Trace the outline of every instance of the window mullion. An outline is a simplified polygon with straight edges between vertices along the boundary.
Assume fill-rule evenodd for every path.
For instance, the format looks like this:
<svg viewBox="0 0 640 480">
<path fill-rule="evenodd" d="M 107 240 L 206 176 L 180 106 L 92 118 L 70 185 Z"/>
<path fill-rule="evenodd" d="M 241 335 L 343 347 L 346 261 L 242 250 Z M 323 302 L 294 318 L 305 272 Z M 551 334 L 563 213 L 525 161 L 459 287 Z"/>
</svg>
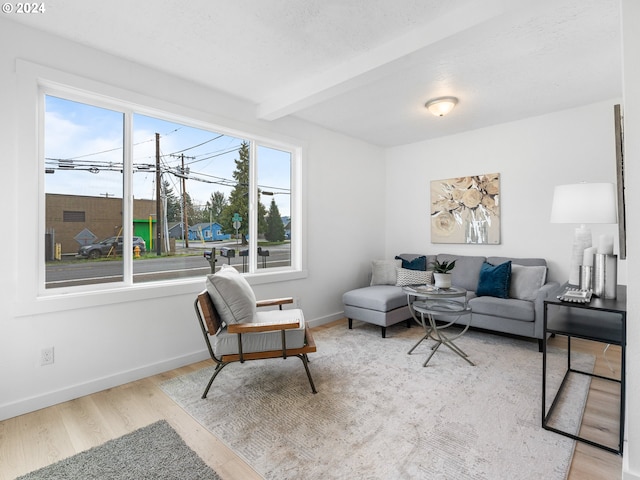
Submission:
<svg viewBox="0 0 640 480">
<path fill-rule="evenodd" d="M 123 218 L 123 279 L 126 284 L 133 284 L 133 201 L 132 156 L 133 132 L 132 111 L 128 111 L 123 114 Z"/>
<path fill-rule="evenodd" d="M 45 93 L 43 89 L 38 89 L 38 101 L 37 105 L 38 111 L 38 169 L 39 175 L 38 190 L 39 194 L 38 207 L 38 220 L 39 224 L 38 237 L 38 252 L 39 266 L 38 271 L 39 275 L 38 282 L 40 293 L 45 290 L 46 278 L 45 238 L 47 229 L 46 220 L 45 168 L 45 151 L 44 147 L 45 133 Z"/>
<path fill-rule="evenodd" d="M 257 166 L 256 141 L 250 141 L 249 169 L 249 253 L 248 257 L 249 261 L 249 272 L 254 273 L 257 271 L 257 252 L 258 226 L 257 217 L 258 211 L 257 204 L 258 200 L 257 183 Z"/>
</svg>

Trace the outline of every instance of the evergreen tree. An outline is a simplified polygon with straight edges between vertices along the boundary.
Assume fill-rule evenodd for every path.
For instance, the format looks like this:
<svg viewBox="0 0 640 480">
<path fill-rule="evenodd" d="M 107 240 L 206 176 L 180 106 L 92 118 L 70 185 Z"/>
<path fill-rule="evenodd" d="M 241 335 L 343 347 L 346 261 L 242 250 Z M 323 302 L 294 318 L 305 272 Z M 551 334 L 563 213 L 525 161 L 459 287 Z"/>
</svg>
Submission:
<svg viewBox="0 0 640 480">
<path fill-rule="evenodd" d="M 162 186 L 163 192 L 167 199 L 167 208 L 166 217 L 168 222 L 175 222 L 180 221 L 181 217 L 181 201 L 174 192 L 169 181 L 163 179 Z"/>
<path fill-rule="evenodd" d="M 272 198 L 267 219 L 267 226 L 265 234 L 265 240 L 272 242 L 279 242 L 284 240 L 285 234 L 284 225 L 278 208 L 274 198 Z"/>
<path fill-rule="evenodd" d="M 187 221 L 189 226 L 195 225 L 198 221 L 198 217 L 196 209 L 195 209 L 190 195 L 187 192 L 184 196 L 184 201 L 186 205 L 184 205 L 185 212 L 187 216 Z"/>
<path fill-rule="evenodd" d="M 249 190 L 249 161 L 250 155 L 248 142 L 243 141 L 239 151 L 239 158 L 235 160 L 236 168 L 232 175 L 236 184 L 229 196 L 228 202 L 220 215 L 219 222 L 226 233 L 236 234 L 236 232 L 233 226 L 233 217 L 237 212 L 242 218 L 241 227 L 238 231 L 241 237 L 243 244 L 246 244 L 246 236 L 248 233 L 248 212 Z M 265 219 L 266 209 L 260 202 L 258 197 L 258 231 L 259 235 L 265 231 L 266 227 L 266 223 Z"/>
<path fill-rule="evenodd" d="M 209 217 L 206 221 L 219 222 L 220 216 L 222 212 L 227 204 L 227 201 L 223 192 L 217 191 L 212 193 L 209 199 L 206 204 L 206 211 Z"/>
<path fill-rule="evenodd" d="M 199 223 L 209 223 L 209 212 L 206 206 L 194 205 L 191 197 L 187 192 L 186 197 L 186 203 L 188 218 L 188 224 L 191 226 L 195 225 Z"/>
</svg>

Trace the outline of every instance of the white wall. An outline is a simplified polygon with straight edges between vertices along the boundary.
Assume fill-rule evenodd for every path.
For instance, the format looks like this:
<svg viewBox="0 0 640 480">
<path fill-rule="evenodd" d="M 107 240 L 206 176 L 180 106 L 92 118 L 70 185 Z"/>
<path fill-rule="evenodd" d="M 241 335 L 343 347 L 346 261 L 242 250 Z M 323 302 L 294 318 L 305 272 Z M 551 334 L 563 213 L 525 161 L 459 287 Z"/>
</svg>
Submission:
<svg viewBox="0 0 640 480">
<path fill-rule="evenodd" d="M 34 126 L 28 120 L 35 117 L 35 103 L 23 109 L 22 98 L 28 89 L 16 72 L 17 58 L 87 79 L 87 86 L 96 81 L 126 92 L 130 99 L 158 108 L 177 108 L 181 114 L 193 113 L 197 119 L 258 134 L 284 136 L 304 145 L 305 198 L 306 278 L 293 281 L 255 285 L 257 298 L 291 295 L 298 298 L 307 318 L 317 323 L 341 317 L 343 291 L 362 284 L 365 266 L 361 260 L 383 256 L 384 242 L 381 231 L 384 207 L 384 154 L 381 149 L 290 118 L 272 123 L 255 121 L 255 106 L 217 93 L 198 85 L 17 24 L 0 18 L 0 143 L 2 174 L 3 233 L 0 237 L 0 290 L 3 302 L 0 312 L 0 419 L 6 418 L 204 358 L 203 343 L 192 308 L 193 296 L 204 287 L 204 278 L 183 282 L 176 287 L 143 288 L 132 292 L 118 292 L 56 301 L 36 299 L 38 267 L 36 256 L 38 230 L 37 161 Z M 55 346 L 55 364 L 44 367 L 38 366 L 41 347 Z"/>
<path fill-rule="evenodd" d="M 640 314 L 640 257 L 638 253 L 638 239 L 640 239 L 640 220 L 636 209 L 640 204 L 640 189 L 635 187 L 636 182 L 640 182 L 640 64 L 638 60 L 640 56 L 640 3 L 636 0 L 622 0 L 623 60 L 624 64 L 623 79 L 625 144 L 625 178 L 627 201 L 628 269 L 629 273 L 628 277 L 627 356 L 627 421 L 626 436 L 628 440 L 625 446 L 623 476 L 624 480 L 640 480 L 640 411 L 638 407 L 640 398 L 640 325 L 638 321 Z"/>
<path fill-rule="evenodd" d="M 307 317 L 320 323 L 342 314 L 341 293 L 366 282 L 371 258 L 390 257 L 403 251 L 434 253 L 451 252 L 545 257 L 549 260 L 552 279 L 566 279 L 573 228 L 548 222 L 553 185 L 578 181 L 615 181 L 612 107 L 619 99 L 445 138 L 382 151 L 375 147 L 290 118 L 271 123 L 254 121 L 255 106 L 174 77 L 0 19 L 0 137 L 2 176 L 3 233 L 0 243 L 0 419 L 6 418 L 203 358 L 202 342 L 192 311 L 193 295 L 202 288 L 202 281 L 183 284 L 171 294 L 165 288 L 139 299 L 111 294 L 100 305 L 49 311 L 35 299 L 28 305 L 17 305 L 18 283 L 36 284 L 37 272 L 31 258 L 36 236 L 36 201 L 21 202 L 23 186 L 19 181 L 34 168 L 33 147 L 27 140 L 34 133 L 21 130 L 16 120 L 21 116 L 17 98 L 21 88 L 15 70 L 16 57 L 116 86 L 139 95 L 174 103 L 199 112 L 207 120 L 265 134 L 285 135 L 305 143 L 307 277 L 300 280 L 255 286 L 258 298 L 287 295 L 298 297 Z M 431 245 L 429 230 L 429 180 L 493 172 L 502 174 L 502 244 L 495 246 Z M 628 479 L 640 478 L 640 421 L 636 410 L 629 413 L 629 444 L 625 460 Z M 640 238 L 640 228 L 628 211 L 628 262 L 622 262 L 621 281 L 626 282 L 626 263 L 633 264 L 629 278 L 630 292 L 638 292 L 640 266 L 634 255 L 633 239 Z M 640 363 L 633 344 L 640 334 L 630 321 L 628 370 L 630 382 L 628 406 L 638 402 L 640 389 L 631 377 Z M 626 132 L 640 132 L 638 89 L 625 97 Z M 640 135 L 627 139 L 628 185 L 640 177 L 638 165 Z M 55 365 L 40 368 L 38 361 L 41 347 L 56 346 Z M 624 77 L 629 85 L 640 84 L 637 65 Z M 640 204 L 639 193 L 628 189 L 627 207 Z M 640 307 L 630 294 L 630 320 L 636 317 Z M 623 0 L 624 5 L 640 17 L 636 0 Z M 638 29 L 626 31 L 634 45 L 640 44 Z M 594 233 L 615 232 L 615 227 L 593 227 Z M 636 60 L 638 51 L 624 54 L 627 65 Z M 25 308 L 43 313 L 24 314 Z"/>
<path fill-rule="evenodd" d="M 549 219 L 554 185 L 585 182 L 616 182 L 613 106 L 620 98 L 604 102 L 467 132 L 456 135 L 394 148 L 387 151 L 386 172 L 388 198 L 386 214 L 387 230 L 387 257 L 402 251 L 433 254 L 450 253 L 491 256 L 540 257 L 548 260 L 550 279 L 563 282 L 568 278 L 574 225 L 550 224 Z M 501 243 L 497 245 L 472 245 L 432 244 L 430 240 L 430 181 L 496 172 L 501 174 Z M 606 233 L 615 235 L 615 254 L 618 250 L 616 225 L 591 225 L 596 246 L 599 234 Z M 626 261 L 620 261 L 619 282 L 626 283 Z"/>
</svg>

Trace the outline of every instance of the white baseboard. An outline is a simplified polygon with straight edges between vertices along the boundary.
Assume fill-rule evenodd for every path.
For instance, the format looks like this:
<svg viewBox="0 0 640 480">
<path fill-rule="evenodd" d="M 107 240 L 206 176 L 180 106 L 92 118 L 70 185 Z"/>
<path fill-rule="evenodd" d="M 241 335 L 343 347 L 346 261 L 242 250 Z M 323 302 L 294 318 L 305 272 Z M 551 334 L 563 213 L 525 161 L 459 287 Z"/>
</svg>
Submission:
<svg viewBox="0 0 640 480">
<path fill-rule="evenodd" d="M 38 410 L 94 393 L 111 388 L 197 362 L 210 358 L 207 350 L 203 350 L 122 372 L 70 386 L 57 390 L 48 392 L 35 396 L 21 399 L 17 401 L 0 405 L 0 421 Z M 340 312 L 311 320 L 307 323 L 312 327 L 316 327 L 344 318 L 343 312 Z"/>
<path fill-rule="evenodd" d="M 627 454 L 623 455 L 623 464 L 621 480 L 640 480 L 640 474 L 630 472 L 628 463 L 628 441 L 624 441 L 623 451 L 627 453 Z"/>
<path fill-rule="evenodd" d="M 0 420 L 11 418 L 91 394 L 174 369 L 210 358 L 206 350 L 200 351 L 122 372 L 105 377 L 94 379 L 84 383 L 71 386 L 14 402 L 0 405 Z"/>
<path fill-rule="evenodd" d="M 333 322 L 334 321 L 344 318 L 344 312 L 340 312 L 318 318 L 308 321 L 308 324 L 312 327 L 316 327 Z"/>
</svg>

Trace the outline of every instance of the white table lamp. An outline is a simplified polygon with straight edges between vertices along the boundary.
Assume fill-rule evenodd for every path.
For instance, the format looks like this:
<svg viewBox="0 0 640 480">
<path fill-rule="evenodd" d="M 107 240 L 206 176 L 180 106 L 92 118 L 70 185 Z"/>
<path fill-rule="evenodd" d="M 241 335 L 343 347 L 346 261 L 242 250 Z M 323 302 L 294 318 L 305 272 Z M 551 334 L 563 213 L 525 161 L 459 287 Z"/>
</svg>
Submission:
<svg viewBox="0 0 640 480">
<path fill-rule="evenodd" d="M 566 223 L 579 224 L 575 231 L 572 255 L 570 266 L 569 283 L 577 286 L 579 282 L 579 267 L 583 262 L 584 250 L 592 247 L 592 236 L 587 224 L 612 224 L 617 223 L 616 194 L 615 185 L 611 183 L 580 183 L 578 184 L 559 185 L 555 187 L 551 213 L 551 223 Z M 613 244 L 612 240 L 606 244 Z"/>
</svg>

